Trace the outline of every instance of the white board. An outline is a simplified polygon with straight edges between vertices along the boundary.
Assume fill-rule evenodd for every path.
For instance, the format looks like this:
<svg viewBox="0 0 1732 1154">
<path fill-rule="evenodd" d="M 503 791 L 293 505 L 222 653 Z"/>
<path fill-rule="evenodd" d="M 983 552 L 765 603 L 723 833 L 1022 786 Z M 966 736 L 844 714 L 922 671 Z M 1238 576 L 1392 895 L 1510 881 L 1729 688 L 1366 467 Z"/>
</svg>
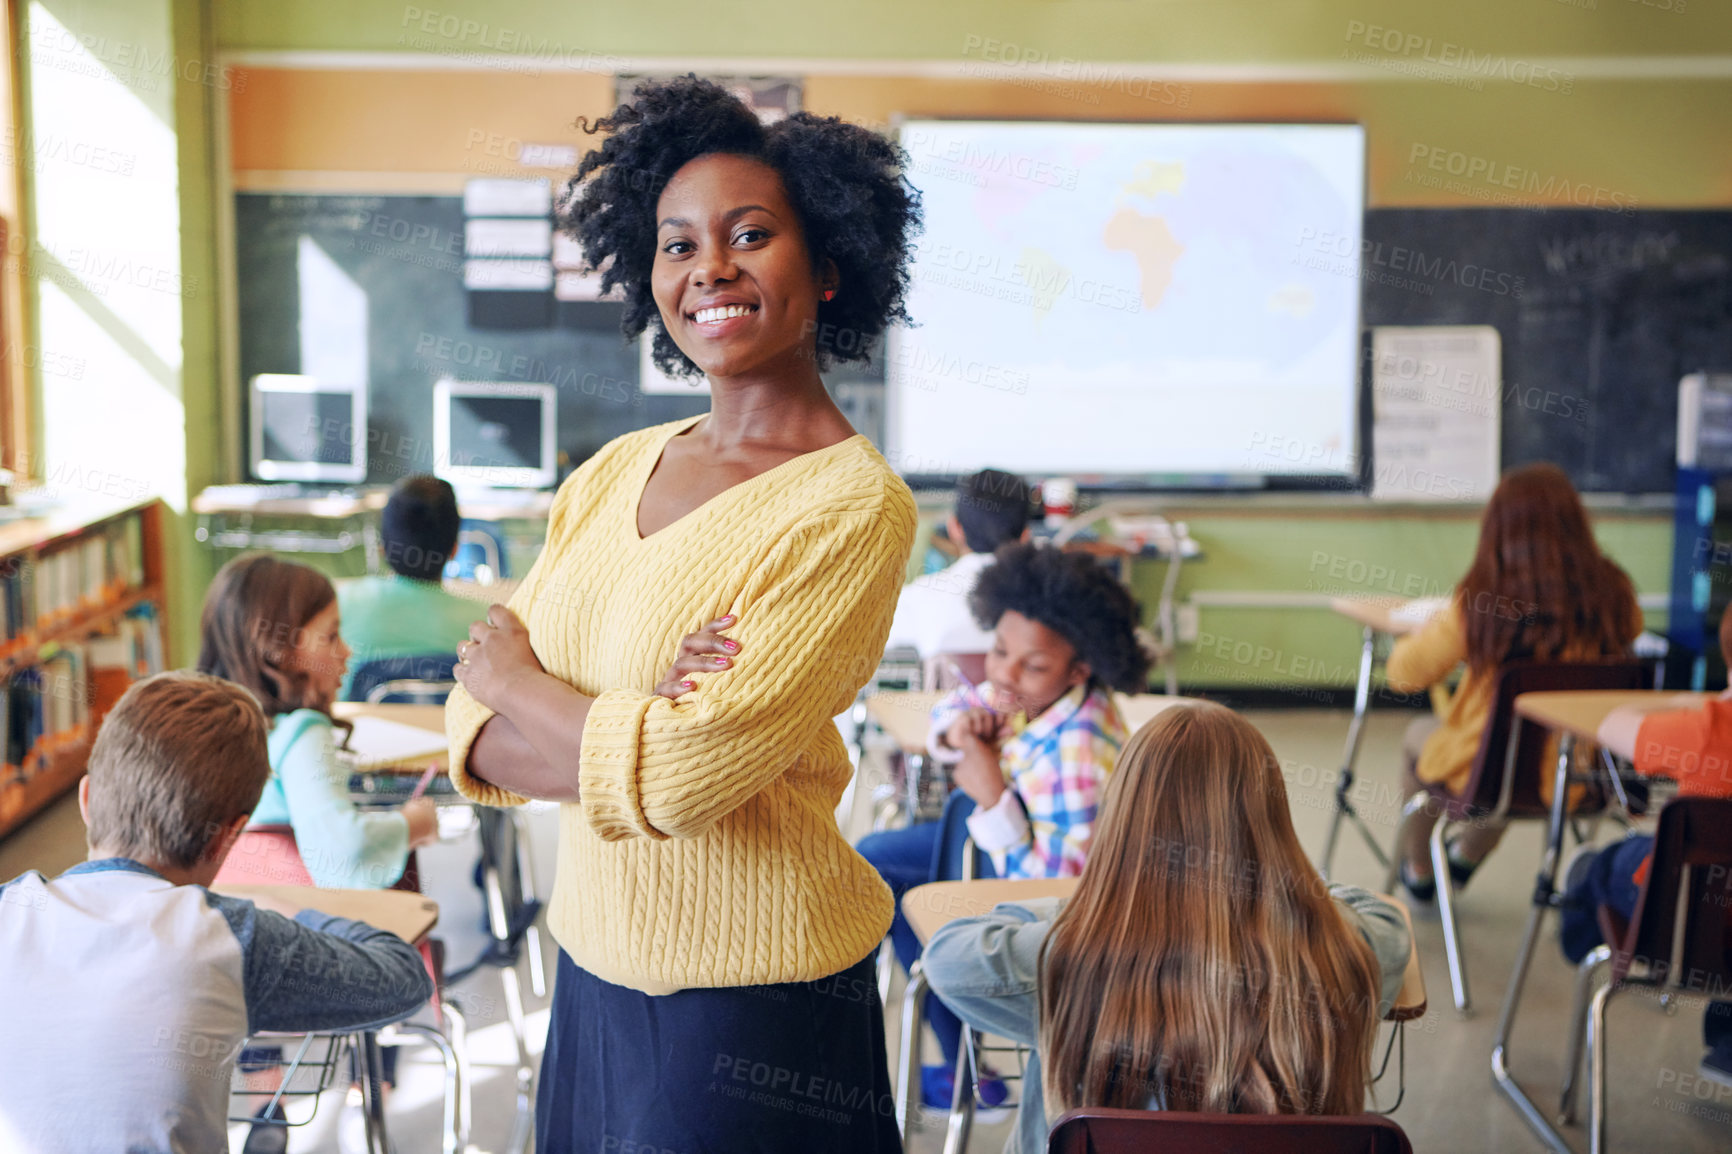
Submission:
<svg viewBox="0 0 1732 1154">
<path fill-rule="evenodd" d="M 1373 428 L 1372 433 L 1372 499 L 1428 502 L 1485 501 L 1499 480 L 1502 394 L 1500 337 L 1492 326 L 1375 327 L 1372 339 Z"/>
</svg>

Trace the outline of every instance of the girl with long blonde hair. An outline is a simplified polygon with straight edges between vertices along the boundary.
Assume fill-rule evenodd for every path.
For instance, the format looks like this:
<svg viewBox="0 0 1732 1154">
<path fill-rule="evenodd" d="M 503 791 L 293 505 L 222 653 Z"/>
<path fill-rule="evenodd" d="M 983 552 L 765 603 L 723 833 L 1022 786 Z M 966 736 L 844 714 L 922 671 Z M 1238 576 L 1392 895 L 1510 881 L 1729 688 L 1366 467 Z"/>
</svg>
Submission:
<svg viewBox="0 0 1732 1154">
<path fill-rule="evenodd" d="M 990 915 L 951 922 L 929 942 L 922 961 L 933 991 L 976 1029 L 1033 1046 L 1013 1150 L 1034 1154 L 1044 1149 L 1048 1117 L 1083 1106 L 1261 1113 L 1348 1114 L 1363 1110 L 1376 1024 L 1398 991 L 1411 943 L 1396 907 L 1360 889 L 1327 885 L 1303 854 L 1292 826 L 1282 774 L 1269 744 L 1249 722 L 1223 707 L 1198 701 L 1163 712 L 1132 737 L 1106 787 L 1092 852 L 1073 898 L 1000 904 Z"/>
</svg>

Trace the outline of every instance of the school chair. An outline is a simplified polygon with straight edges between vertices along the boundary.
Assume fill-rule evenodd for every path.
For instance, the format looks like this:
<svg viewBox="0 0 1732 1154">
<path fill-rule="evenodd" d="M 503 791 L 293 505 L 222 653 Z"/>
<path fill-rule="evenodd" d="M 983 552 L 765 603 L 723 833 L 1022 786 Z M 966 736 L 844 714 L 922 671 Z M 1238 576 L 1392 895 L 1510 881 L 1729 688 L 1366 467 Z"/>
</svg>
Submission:
<svg viewBox="0 0 1732 1154">
<path fill-rule="evenodd" d="M 1085 1108 L 1068 1112 L 1057 1119 L 1048 1136 L 1047 1154 L 1148 1154 L 1155 1151 L 1193 1151 L 1211 1154 L 1412 1154 L 1412 1147 L 1399 1125 L 1379 1115 L 1320 1116 L 1314 1115 L 1214 1114 L 1128 1109 Z"/>
<path fill-rule="evenodd" d="M 485 585 L 509 576 L 506 571 L 504 534 L 498 523 L 465 519 L 461 521 L 455 550 L 444 571 L 444 577 L 476 582 Z"/>
<path fill-rule="evenodd" d="M 1542 727 L 1521 724 L 1513 709 L 1516 697 L 1529 692 L 1640 689 L 1646 685 L 1647 664 L 1634 659 L 1585 662 L 1515 662 L 1503 667 L 1498 677 L 1488 718 L 1465 790 L 1458 796 L 1439 783 L 1413 794 L 1404 804 L 1397 829 L 1384 891 L 1396 893 L 1406 826 L 1423 810 L 1434 806 L 1441 814 L 1430 834 L 1430 847 L 1455 1006 L 1462 1017 L 1471 1013 L 1471 999 L 1447 858 L 1446 837 L 1452 826 L 1475 822 L 1549 821 L 1550 812 L 1541 792 L 1542 782 L 1550 777 L 1546 753 L 1550 732 Z M 1600 799 L 1589 797 L 1576 812 L 1583 813 L 1604 808 Z"/>
<path fill-rule="evenodd" d="M 381 682 L 369 690 L 366 699 L 367 704 L 410 704 L 443 705 L 457 683 L 453 681 L 430 679 L 398 678 Z"/>
<path fill-rule="evenodd" d="M 403 1021 L 367 1031 L 293 1033 L 264 1031 L 248 1035 L 236 1066 L 230 1095 L 239 1110 L 227 1118 L 234 1124 L 273 1123 L 291 1129 L 307 1125 L 316 1116 L 321 1096 L 336 1085 L 339 1071 L 356 1080 L 369 1079 L 372 1108 L 380 1108 L 381 1048 L 401 1048 L 417 1038 L 435 1047 L 443 1067 L 441 1154 L 465 1154 L 472 1115 L 466 1020 L 446 996 L 447 983 L 443 970 L 443 942 L 429 938 L 417 946 L 434 984 L 432 1023 Z M 305 1117 L 293 1118 L 289 1108 L 301 1100 L 311 1102 Z"/>
<path fill-rule="evenodd" d="M 1606 1086 L 1608 1074 L 1606 1011 L 1611 998 L 1630 985 L 1645 986 L 1665 994 L 1732 991 L 1732 884 L 1732 798 L 1679 798 L 1661 809 L 1649 870 L 1630 922 L 1605 905 L 1596 910 L 1605 941 L 1579 963 L 1560 1107 L 1560 1123 L 1574 1121 L 1584 1036 L 1586 1041 L 1589 1088 L 1589 1134 L 1592 1154 L 1607 1150 Z M 1588 992 L 1598 971 L 1610 965 L 1610 979 L 1588 1000 Z"/>
<path fill-rule="evenodd" d="M 370 659 L 357 665 L 345 700 L 353 702 L 378 702 L 384 699 L 371 696 L 381 685 L 400 681 L 439 682 L 447 687 L 455 684 L 453 671 L 457 660 L 454 648 L 446 651 Z"/>
</svg>

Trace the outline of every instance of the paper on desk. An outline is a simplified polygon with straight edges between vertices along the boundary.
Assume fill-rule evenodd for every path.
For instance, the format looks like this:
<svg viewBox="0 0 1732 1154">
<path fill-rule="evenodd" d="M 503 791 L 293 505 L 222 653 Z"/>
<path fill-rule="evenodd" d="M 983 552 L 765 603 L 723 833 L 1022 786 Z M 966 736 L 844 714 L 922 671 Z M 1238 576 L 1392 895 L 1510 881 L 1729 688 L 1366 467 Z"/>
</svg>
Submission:
<svg viewBox="0 0 1732 1154">
<path fill-rule="evenodd" d="M 363 716 L 354 719 L 354 728 L 348 743 L 349 760 L 354 768 L 361 769 L 392 765 L 442 755 L 447 751 L 448 743 L 445 734 L 375 717 Z"/>
<path fill-rule="evenodd" d="M 1390 619 L 1405 623 L 1423 624 L 1448 608 L 1451 599 L 1447 597 L 1414 599 L 1389 610 Z"/>
</svg>

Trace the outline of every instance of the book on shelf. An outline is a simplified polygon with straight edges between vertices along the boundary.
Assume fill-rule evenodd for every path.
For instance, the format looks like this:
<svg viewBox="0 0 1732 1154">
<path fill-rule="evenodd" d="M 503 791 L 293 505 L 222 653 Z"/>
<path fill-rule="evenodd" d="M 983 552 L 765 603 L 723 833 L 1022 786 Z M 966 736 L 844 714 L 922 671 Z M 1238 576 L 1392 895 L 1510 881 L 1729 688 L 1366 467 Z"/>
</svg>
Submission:
<svg viewBox="0 0 1732 1154">
<path fill-rule="evenodd" d="M 0 560 L 0 652 L 31 643 L 37 636 L 77 621 L 82 616 L 99 610 L 145 582 L 142 514 L 132 514 L 96 528 L 75 539 L 39 551 L 25 551 Z"/>
<path fill-rule="evenodd" d="M 112 633 L 83 641 L 51 644 L 43 649 L 38 663 L 0 679 L 0 719 L 4 719 L 4 770 L 0 770 L 0 783 L 29 778 L 44 768 L 46 760 L 62 749 L 92 737 L 102 718 L 134 680 L 159 672 L 165 667 L 160 618 L 155 604 L 145 602 L 133 608 L 116 622 Z"/>
</svg>

